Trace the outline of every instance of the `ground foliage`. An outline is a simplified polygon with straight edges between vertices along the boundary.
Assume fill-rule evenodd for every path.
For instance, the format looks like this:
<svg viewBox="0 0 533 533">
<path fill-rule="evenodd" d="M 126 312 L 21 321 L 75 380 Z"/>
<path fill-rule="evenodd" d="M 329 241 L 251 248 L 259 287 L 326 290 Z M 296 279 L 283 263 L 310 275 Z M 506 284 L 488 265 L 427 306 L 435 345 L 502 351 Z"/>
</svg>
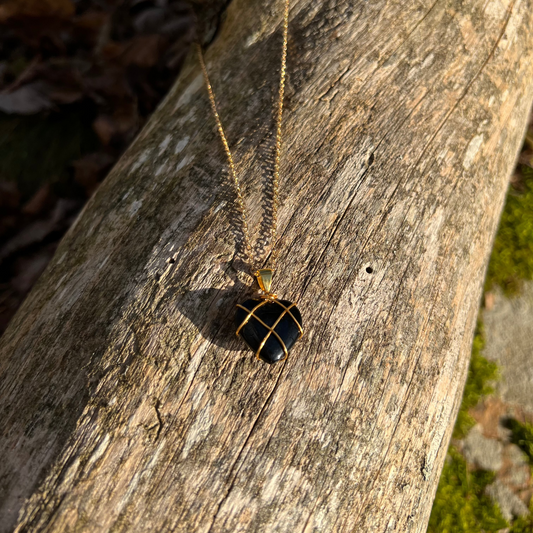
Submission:
<svg viewBox="0 0 533 533">
<path fill-rule="evenodd" d="M 530 512 L 528 516 L 524 517 L 520 517 L 516 520 L 515 520 L 510 529 L 508 533 L 533 533 L 533 499 L 529 509 Z"/>
<path fill-rule="evenodd" d="M 454 429 L 453 438 L 459 439 L 464 438 L 475 422 L 471 415 L 469 414 L 469 410 L 477 405 L 481 398 L 494 392 L 493 383 L 498 377 L 498 368 L 496 364 L 488 360 L 481 355 L 485 342 L 483 331 L 483 324 L 479 319 L 478 321 L 473 342 L 472 351 L 467 380 L 463 394 L 462 402 L 459 410 Z"/>
<path fill-rule="evenodd" d="M 451 446 L 442 472 L 433 506 L 428 528 L 428 533 L 467 533 L 496 532 L 508 526 L 497 505 L 493 504 L 489 497 L 485 495 L 485 489 L 494 479 L 494 473 L 481 470 L 469 471 L 465 459 L 455 448 Z"/>
<path fill-rule="evenodd" d="M 185 0 L 6 0 L 0 4 L 0 334 L 52 256 L 59 241 L 85 202 L 94 192 L 116 160 L 132 140 L 176 78 L 194 35 L 194 14 Z"/>
<path fill-rule="evenodd" d="M 490 290 L 496 285 L 500 286 L 507 295 L 511 296 L 518 293 L 522 282 L 533 279 L 533 169 L 527 165 L 522 165 L 515 181 L 511 183 L 505 207 L 502 214 L 498 231 L 495 240 L 486 280 L 486 290 Z"/>
<path fill-rule="evenodd" d="M 523 423 L 515 419 L 512 418 L 507 420 L 505 424 L 507 428 L 511 430 L 511 442 L 519 447 L 526 455 L 531 466 L 533 467 L 533 425 L 526 422 Z"/>
<path fill-rule="evenodd" d="M 485 493 L 485 489 L 494 479 L 494 473 L 481 470 L 470 470 L 464 458 L 452 443 L 449 449 L 436 493 L 428 526 L 428 533 L 463 533 L 496 532 L 508 525 L 498 508 Z M 478 319 L 473 345 L 469 370 L 462 401 L 456 421 L 453 434 L 454 439 L 463 439 L 475 422 L 468 411 L 477 405 L 481 398 L 493 392 L 493 384 L 498 375 L 497 365 L 484 358 L 481 353 L 485 343 L 482 322 Z"/>
</svg>

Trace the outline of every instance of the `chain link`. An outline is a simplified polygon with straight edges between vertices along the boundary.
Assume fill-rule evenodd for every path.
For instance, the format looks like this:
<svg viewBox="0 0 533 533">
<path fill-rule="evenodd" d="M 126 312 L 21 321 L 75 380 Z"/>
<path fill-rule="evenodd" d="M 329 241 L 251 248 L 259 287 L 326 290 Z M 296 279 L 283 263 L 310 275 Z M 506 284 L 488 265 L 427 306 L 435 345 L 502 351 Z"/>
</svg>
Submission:
<svg viewBox="0 0 533 533">
<path fill-rule="evenodd" d="M 272 222 L 270 230 L 270 257 L 269 266 L 274 269 L 277 263 L 278 251 L 276 246 L 279 198 L 279 178 L 280 158 L 282 143 L 282 124 L 283 104 L 285 88 L 288 33 L 289 13 L 289 0 L 285 0 L 283 27 L 283 39 L 278 100 L 276 108 L 276 133 L 274 166 L 272 178 Z M 200 45 L 198 45 L 198 54 L 208 93 L 211 106 L 221 140 L 227 157 L 230 177 L 235 193 L 236 210 L 240 215 L 243 233 L 245 254 L 251 268 L 252 275 L 259 266 L 259 258 L 254 258 L 247 220 L 246 209 L 239 180 L 236 173 L 233 159 L 217 108 L 215 95 L 211 85 Z"/>
</svg>

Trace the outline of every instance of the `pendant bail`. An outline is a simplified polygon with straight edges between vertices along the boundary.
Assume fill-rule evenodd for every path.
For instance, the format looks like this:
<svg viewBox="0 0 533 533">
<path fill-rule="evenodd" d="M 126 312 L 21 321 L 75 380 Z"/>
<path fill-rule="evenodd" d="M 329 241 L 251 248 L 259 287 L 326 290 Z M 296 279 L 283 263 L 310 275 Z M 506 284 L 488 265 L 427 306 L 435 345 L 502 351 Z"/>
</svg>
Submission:
<svg viewBox="0 0 533 533">
<path fill-rule="evenodd" d="M 273 273 L 273 269 L 260 269 L 255 272 L 255 274 L 258 283 L 261 290 L 268 294 L 271 294 L 271 289 Z"/>
</svg>

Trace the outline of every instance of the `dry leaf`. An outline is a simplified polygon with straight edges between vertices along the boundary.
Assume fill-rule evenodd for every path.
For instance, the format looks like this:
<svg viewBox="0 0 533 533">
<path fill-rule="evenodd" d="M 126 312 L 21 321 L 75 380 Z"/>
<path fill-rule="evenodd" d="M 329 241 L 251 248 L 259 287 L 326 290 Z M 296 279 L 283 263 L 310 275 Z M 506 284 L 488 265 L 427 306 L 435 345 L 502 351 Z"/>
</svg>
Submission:
<svg viewBox="0 0 533 533">
<path fill-rule="evenodd" d="M 88 197 L 92 195 L 98 186 L 100 182 L 114 163 L 115 158 L 110 155 L 103 152 L 95 152 L 87 155 L 73 162 L 73 166 L 75 171 L 75 181 L 84 188 Z"/>
<path fill-rule="evenodd" d="M 5 92 L 0 94 L 0 110 L 8 114 L 14 114 L 27 115 L 34 114 L 53 107 L 53 103 L 47 95 L 49 87 L 44 81 L 37 81 L 23 86 L 11 92 Z"/>
<path fill-rule="evenodd" d="M 46 17 L 69 18 L 75 13 L 74 5 L 71 0 L 6 0 L 0 7 L 0 22 L 4 23 L 13 18 L 32 17 Z"/>
<path fill-rule="evenodd" d="M 12 288 L 17 292 L 22 295 L 26 294 L 31 288 L 43 271 L 52 257 L 58 244 L 52 243 L 41 248 L 35 253 L 29 256 L 19 258 L 16 262 L 15 270 L 16 274 L 11 281 Z"/>
<path fill-rule="evenodd" d="M 111 117 L 102 114 L 97 117 L 93 123 L 93 128 L 95 132 L 98 136 L 101 142 L 104 146 L 108 146 L 111 142 L 116 134 L 117 131 L 114 123 Z"/>
<path fill-rule="evenodd" d="M 145 68 L 155 66 L 158 62 L 162 52 L 166 46 L 166 39 L 165 39 L 159 35 L 145 35 L 132 39 L 122 55 L 121 60 L 122 64 L 127 65 L 134 65 Z"/>
<path fill-rule="evenodd" d="M 50 208 L 53 201 L 53 197 L 50 185 L 47 183 L 41 187 L 23 207 L 22 209 L 22 213 L 32 216 L 36 216 L 42 214 L 46 209 Z"/>
<path fill-rule="evenodd" d="M 2 209 L 2 213 L 7 209 L 15 209 L 19 206 L 20 198 L 20 194 L 16 183 L 7 181 L 0 181 L 0 209 Z"/>
</svg>

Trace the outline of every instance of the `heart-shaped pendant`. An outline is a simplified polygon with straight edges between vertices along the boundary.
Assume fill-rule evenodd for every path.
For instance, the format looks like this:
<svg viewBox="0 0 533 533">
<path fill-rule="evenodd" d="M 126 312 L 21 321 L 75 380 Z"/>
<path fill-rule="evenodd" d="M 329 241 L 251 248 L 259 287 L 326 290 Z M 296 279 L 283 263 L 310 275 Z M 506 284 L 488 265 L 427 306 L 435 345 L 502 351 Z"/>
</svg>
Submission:
<svg viewBox="0 0 533 533">
<path fill-rule="evenodd" d="M 237 305 L 237 310 L 235 321 L 237 328 L 236 334 L 241 337 L 258 358 L 269 364 L 275 363 L 286 358 L 289 351 L 297 340 L 303 335 L 302 320 L 300 312 L 294 303 L 284 300 L 279 300 L 271 295 L 258 299 L 254 298 Z"/>
<path fill-rule="evenodd" d="M 284 300 L 278 300 L 276 295 L 271 292 L 273 269 L 260 269 L 255 274 L 259 286 L 264 294 L 259 298 L 253 298 L 246 301 L 242 304 L 237 304 L 237 310 L 235 321 L 237 328 L 236 335 L 241 337 L 258 358 L 269 364 L 272 364 L 285 359 L 297 339 L 303 335 L 302 320 L 300 312 L 294 303 Z"/>
</svg>

